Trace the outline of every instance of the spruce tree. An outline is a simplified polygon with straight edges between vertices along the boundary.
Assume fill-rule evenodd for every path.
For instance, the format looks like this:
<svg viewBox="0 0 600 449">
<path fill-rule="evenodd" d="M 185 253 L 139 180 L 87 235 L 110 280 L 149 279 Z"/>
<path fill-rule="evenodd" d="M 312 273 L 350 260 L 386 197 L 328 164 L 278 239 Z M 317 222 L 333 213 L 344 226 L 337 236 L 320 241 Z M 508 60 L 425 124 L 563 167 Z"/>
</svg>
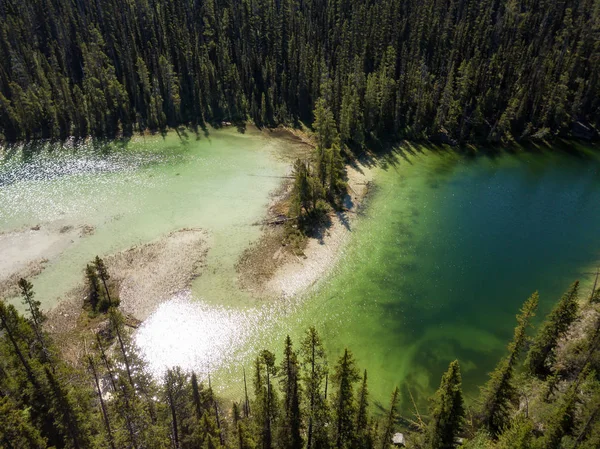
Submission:
<svg viewBox="0 0 600 449">
<path fill-rule="evenodd" d="M 112 303 L 108 287 L 107 282 L 110 278 L 108 271 L 105 265 L 103 260 L 97 256 L 95 257 L 94 263 L 98 276 L 102 282 L 104 287 L 106 296 L 108 301 L 108 306 L 105 308 L 108 309 L 112 306 Z"/>
<path fill-rule="evenodd" d="M 89 424 L 87 421 L 88 416 L 78 408 L 66 387 L 55 375 L 48 367 L 44 367 L 44 371 L 48 384 L 49 395 L 48 399 L 51 404 L 52 413 L 56 418 L 55 422 L 59 430 L 62 434 L 66 443 L 66 447 L 77 449 L 84 449 L 90 447 L 90 441 Z"/>
<path fill-rule="evenodd" d="M 441 383 L 439 388 L 432 399 L 432 404 L 430 410 L 431 420 L 427 430 L 426 447 L 432 449 L 450 449 L 455 447 L 456 440 L 462 428 L 465 412 L 463 401 L 460 369 L 458 361 L 451 362 L 447 371 L 442 377 Z"/>
<path fill-rule="evenodd" d="M 30 314 L 30 322 L 35 334 L 41 357 L 42 362 L 48 362 L 50 355 L 42 327 L 45 320 L 45 317 L 41 311 L 40 308 L 41 303 L 34 299 L 33 285 L 25 279 L 21 278 L 18 283 L 20 289 L 23 302 Z"/>
<path fill-rule="evenodd" d="M 344 353 L 339 359 L 334 369 L 333 381 L 336 386 L 336 391 L 333 400 L 333 404 L 335 420 L 335 448 L 340 449 L 347 448 L 355 438 L 355 419 L 356 407 L 353 388 L 354 383 L 360 379 L 358 370 L 355 365 L 354 357 L 348 349 L 345 349 Z"/>
<path fill-rule="evenodd" d="M 285 342 L 283 359 L 279 371 L 281 373 L 280 384 L 284 395 L 283 402 L 283 419 L 280 427 L 278 447 L 282 449 L 302 449 L 303 445 L 301 430 L 302 418 L 300 413 L 299 366 L 297 355 L 292 346 L 292 341 L 288 335 Z"/>
<path fill-rule="evenodd" d="M 571 285 L 569 289 L 562 297 L 559 302 L 546 318 L 535 338 L 527 356 L 526 365 L 530 373 L 542 379 L 551 373 L 551 366 L 554 360 L 554 350 L 558 342 L 559 338 L 563 336 L 577 317 L 578 307 L 577 303 L 579 282 L 577 281 Z"/>
<path fill-rule="evenodd" d="M 13 449 L 44 449 L 48 447 L 46 439 L 42 437 L 39 431 L 31 421 L 30 415 L 27 411 L 20 408 L 9 396 L 0 397 L 0 446 Z"/>
<path fill-rule="evenodd" d="M 357 395 L 357 408 L 355 424 L 355 437 L 351 447 L 354 449 L 372 449 L 373 444 L 370 426 L 369 413 L 369 396 L 367 382 L 367 371 L 365 370 L 360 388 Z"/>
<path fill-rule="evenodd" d="M 319 98 L 315 104 L 313 128 L 316 134 L 317 150 L 324 150 L 330 148 L 335 144 L 339 142 L 339 137 L 335 118 L 330 108 L 327 104 L 324 98 Z"/>
<path fill-rule="evenodd" d="M 512 419 L 509 427 L 506 428 L 499 437 L 497 444 L 494 449 L 531 449 L 533 445 L 534 434 L 533 433 L 534 427 L 532 421 L 522 415 L 518 415 Z"/>
<path fill-rule="evenodd" d="M 263 449 L 272 449 L 274 441 L 274 428 L 276 425 L 278 407 L 275 389 L 273 387 L 272 379 L 276 375 L 277 371 L 274 354 L 267 350 L 263 350 L 257 358 L 255 362 L 255 377 L 254 381 L 255 391 L 255 418 L 259 433 L 258 445 Z"/>
<path fill-rule="evenodd" d="M 513 375 L 516 364 L 526 342 L 526 332 L 535 314 L 539 300 L 538 292 L 535 292 L 524 304 L 517 318 L 517 324 L 512 342 L 508 346 L 509 354 L 503 358 L 494 371 L 490 375 L 490 379 L 481 390 L 481 409 L 479 418 L 483 426 L 495 437 L 508 423 L 511 402 L 516 398 L 516 389 L 513 383 Z"/>
<path fill-rule="evenodd" d="M 305 334 L 305 336 L 301 343 L 300 351 L 302 363 L 302 381 L 305 400 L 305 414 L 307 422 L 307 449 L 322 449 L 328 447 L 328 440 L 326 428 L 328 417 L 328 411 L 324 396 L 324 382 L 327 372 L 327 364 L 324 349 L 319 335 L 314 327 L 310 327 Z"/>
<path fill-rule="evenodd" d="M 577 388 L 580 382 L 573 382 L 555 406 L 555 409 L 545 426 L 544 435 L 536 441 L 535 446 L 538 449 L 558 449 L 562 447 L 561 443 L 564 436 L 572 430 L 574 423 L 575 408 L 577 399 Z"/>
<path fill-rule="evenodd" d="M 95 362 L 94 357 L 90 354 L 87 355 L 88 366 L 93 377 L 94 383 L 96 390 L 98 401 L 100 407 L 105 428 L 109 445 L 111 449 L 116 449 L 114 439 L 114 435 L 111 427 L 111 423 L 105 403 Z"/>
<path fill-rule="evenodd" d="M 195 415 L 198 420 L 200 420 L 204 412 L 203 401 L 201 397 L 202 391 L 202 384 L 199 384 L 195 372 L 192 372 L 191 378 L 192 396 L 192 403 L 193 401 Z"/>
<path fill-rule="evenodd" d="M 397 409 L 399 397 L 399 390 L 397 386 L 393 391 L 390 402 L 390 407 L 387 414 L 381 438 L 381 449 L 385 449 L 389 447 L 391 443 L 393 434 L 394 434 L 394 429 L 398 415 Z"/>
<path fill-rule="evenodd" d="M 188 382 L 187 375 L 178 367 L 172 369 L 168 369 L 164 377 L 164 395 L 170 411 L 171 419 L 172 438 L 173 446 L 177 449 L 181 447 L 182 432 L 181 428 L 184 420 L 182 416 L 185 412 L 186 406 L 185 400 L 186 396 L 186 386 Z"/>
<path fill-rule="evenodd" d="M 98 311 L 98 307 L 100 302 L 100 298 L 101 296 L 99 282 L 95 267 L 87 263 L 86 268 L 86 278 L 87 282 L 88 290 L 87 300 L 93 312 Z"/>
</svg>

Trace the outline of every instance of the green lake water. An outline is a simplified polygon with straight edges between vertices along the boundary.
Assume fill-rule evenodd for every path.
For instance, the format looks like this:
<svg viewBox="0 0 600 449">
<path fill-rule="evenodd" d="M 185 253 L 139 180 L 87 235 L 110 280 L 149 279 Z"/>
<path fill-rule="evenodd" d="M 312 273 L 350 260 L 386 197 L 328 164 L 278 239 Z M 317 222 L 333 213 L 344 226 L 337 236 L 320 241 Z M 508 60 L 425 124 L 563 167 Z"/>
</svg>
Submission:
<svg viewBox="0 0 600 449">
<path fill-rule="evenodd" d="M 0 232 L 26 228 L 40 224 L 44 227 L 92 225 L 96 229 L 92 235 L 77 240 L 56 260 L 52 260 L 34 283 L 44 307 L 50 307 L 82 279 L 82 269 L 94 256 L 114 253 L 158 238 L 174 230 L 189 227 L 200 227 L 210 232 L 211 250 L 208 256 L 211 269 L 203 275 L 204 290 L 229 298 L 238 292 L 231 283 L 235 278 L 234 263 L 246 246 L 260 236 L 260 227 L 255 224 L 263 218 L 270 194 L 289 170 L 289 153 L 295 146 L 251 130 L 242 135 L 234 129 L 212 130 L 208 134 L 179 136 L 172 132 L 164 138 L 158 136 L 136 137 L 127 143 L 81 144 L 59 148 L 52 145 L 27 157 L 18 148 L 6 153 L 0 167 Z"/>
<path fill-rule="evenodd" d="M 234 264 L 243 249 L 260 236 L 260 227 L 252 225 L 263 218 L 269 195 L 289 168 L 289 145 L 252 132 L 242 136 L 228 129 L 182 143 L 176 136 L 136 139 L 123 150 L 87 158 L 94 169 L 80 167 L 49 175 L 39 167 L 9 183 L 7 173 L 19 173 L 20 163 L 4 162 L 4 184 L 0 186 L 0 231 L 56 220 L 95 225 L 96 233 L 77 242 L 34 281 L 40 298 L 56 298 L 78 282 L 82 268 L 91 255 L 112 253 L 183 227 L 203 227 L 212 235 L 206 270 L 189 292 L 180 294 L 160 306 L 135 335 L 154 372 L 176 363 L 205 375 L 212 371 L 214 383 L 225 397 L 240 398 L 242 366 L 249 367 L 259 348 L 281 346 L 286 333 L 297 342 L 308 325 L 316 325 L 333 360 L 346 346 L 353 351 L 360 367 L 369 370 L 370 391 L 376 404 L 385 404 L 394 386 L 401 386 L 403 411 L 410 407 L 409 388 L 421 406 L 439 383 L 440 376 L 452 359 L 460 360 L 466 394 L 470 399 L 502 354 L 511 335 L 519 306 L 536 288 L 541 294 L 540 316 L 545 313 L 574 279 L 589 280 L 600 257 L 600 161 L 586 149 L 574 154 L 560 150 L 490 156 L 468 157 L 452 152 L 406 149 L 374 163 L 375 186 L 364 209 L 352 226 L 352 235 L 337 267 L 302 298 L 274 301 L 252 299 L 236 288 Z M 38 165 L 51 165 L 55 155 Z M 64 160 L 80 160 L 71 155 Z"/>
<path fill-rule="evenodd" d="M 364 214 L 355 227 L 352 240 L 334 274 L 325 281 L 288 322 L 291 329 L 303 328 L 313 322 L 321 332 L 331 354 L 339 355 L 345 347 L 352 349 L 360 366 L 369 370 L 370 389 L 376 401 L 387 401 L 395 385 L 401 386 L 403 411 L 410 407 L 409 389 L 421 405 L 439 384 L 441 375 L 453 359 L 460 360 L 466 394 L 471 399 L 503 353 L 512 333 L 518 308 L 533 291 L 539 290 L 541 296 L 540 315 L 544 314 L 575 279 L 589 280 L 600 255 L 600 165 L 598 159 L 561 153 L 524 154 L 466 159 L 458 154 L 416 153 L 393 158 L 393 164 L 376 170 L 376 189 Z"/>
</svg>

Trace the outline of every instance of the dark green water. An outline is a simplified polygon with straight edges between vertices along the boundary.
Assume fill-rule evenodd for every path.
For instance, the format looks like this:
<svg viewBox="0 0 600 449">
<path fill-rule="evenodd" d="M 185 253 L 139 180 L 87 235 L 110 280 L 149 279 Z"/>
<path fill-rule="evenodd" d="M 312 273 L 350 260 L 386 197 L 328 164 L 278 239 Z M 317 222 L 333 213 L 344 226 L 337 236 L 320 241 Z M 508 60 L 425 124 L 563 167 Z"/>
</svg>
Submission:
<svg viewBox="0 0 600 449">
<path fill-rule="evenodd" d="M 540 290 L 542 316 L 576 278 L 588 282 L 600 260 L 600 160 L 590 148 L 572 154 L 557 149 L 510 155 L 468 157 L 452 152 L 432 152 L 414 147 L 373 162 L 375 188 L 362 215 L 353 223 L 350 241 L 335 269 L 302 298 L 285 301 L 259 301 L 237 290 L 235 263 L 245 247 L 260 236 L 260 227 L 252 225 L 264 216 L 268 196 L 289 168 L 289 160 L 279 159 L 286 150 L 285 143 L 250 132 L 243 136 L 229 130 L 213 132 L 209 139 L 182 141 L 173 136 L 134 140 L 130 149 L 108 157 L 76 153 L 59 164 L 54 157 L 28 163 L 7 159 L 0 167 L 0 231 L 6 232 L 41 223 L 44 230 L 70 225 L 92 224 L 96 233 L 73 240 L 33 282 L 46 308 L 81 279 L 81 268 L 96 254 L 110 254 L 183 227 L 202 227 L 210 233 L 211 245 L 205 271 L 189 291 L 167 300 L 135 335 L 154 372 L 175 364 L 197 371 L 200 376 L 210 372 L 222 395 L 239 400 L 243 363 L 248 369 L 260 348 L 280 348 L 287 333 L 297 343 L 308 326 L 315 325 L 323 337 L 332 361 L 347 347 L 353 351 L 360 367 L 368 369 L 372 398 L 377 404 L 386 403 L 395 385 L 401 388 L 404 413 L 410 408 L 409 389 L 422 407 L 451 360 L 460 360 L 466 394 L 471 399 L 505 350 L 512 333 L 518 308 L 535 289 Z"/>
<path fill-rule="evenodd" d="M 352 349 L 361 367 L 368 369 L 373 398 L 385 403 L 395 385 L 401 386 L 404 411 L 410 407 L 409 388 L 421 405 L 439 384 L 440 377 L 452 359 L 460 360 L 466 394 L 471 398 L 501 356 L 512 333 L 518 308 L 533 291 L 539 290 L 541 297 L 540 315 L 545 313 L 574 279 L 589 280 L 593 268 L 600 259 L 600 165 L 598 159 L 586 155 L 573 156 L 560 152 L 468 158 L 452 154 L 417 153 L 398 155 L 386 167 L 377 169 L 376 190 L 364 215 L 356 224 L 351 241 L 338 268 L 297 311 L 289 316 L 272 341 L 279 341 L 287 331 L 298 339 L 303 329 L 313 322 L 322 334 L 331 355 L 337 355 L 346 347 Z"/>
</svg>

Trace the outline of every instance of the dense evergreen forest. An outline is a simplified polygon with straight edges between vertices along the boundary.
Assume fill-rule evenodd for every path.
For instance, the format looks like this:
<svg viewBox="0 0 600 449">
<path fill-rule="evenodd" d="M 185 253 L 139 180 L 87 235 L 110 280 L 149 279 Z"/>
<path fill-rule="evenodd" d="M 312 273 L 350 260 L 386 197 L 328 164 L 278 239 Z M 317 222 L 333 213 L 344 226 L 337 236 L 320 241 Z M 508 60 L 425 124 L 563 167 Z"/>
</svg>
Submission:
<svg viewBox="0 0 600 449">
<path fill-rule="evenodd" d="M 274 0 L 1 0 L 0 5 L 0 133 L 5 140 L 126 135 L 138 130 L 160 130 L 182 124 L 195 126 L 250 120 L 261 126 L 313 122 L 312 112 L 320 98 L 332 112 L 343 144 L 358 146 L 371 139 L 406 137 L 456 142 L 543 139 L 558 134 L 592 139 L 600 122 L 600 3 L 595 0 Z"/>
<path fill-rule="evenodd" d="M 87 313 L 103 318 L 103 323 L 83 345 L 78 363 L 66 362 L 44 326 L 45 315 L 41 312 L 31 283 L 23 279 L 18 282 L 27 317 L 18 313 L 15 307 L 0 300 L 0 447 L 10 449 L 62 448 L 89 449 L 103 448 L 248 449 L 392 449 L 392 436 L 399 430 L 404 431 L 406 447 L 418 449 L 448 449 L 460 446 L 469 449 L 597 449 L 600 445 L 600 289 L 595 285 L 590 293 L 580 294 L 578 282 L 572 285 L 534 332 L 530 332 L 540 297 L 535 292 L 520 309 L 512 342 L 475 400 L 468 405 L 463 398 L 459 361 L 451 362 L 427 410 L 418 410 L 415 402 L 411 416 L 399 416 L 400 393 L 397 387 L 392 391 L 390 403 L 376 413 L 369 396 L 367 371 L 361 371 L 348 348 L 333 362 L 328 359 L 317 329 L 309 328 L 298 343 L 286 338 L 280 362 L 272 350 L 264 350 L 257 354 L 252 372 L 240 371 L 240 398 L 231 407 L 215 396 L 211 383 L 199 382 L 197 375 L 174 368 L 167 371 L 160 383 L 150 376 L 123 321 L 102 260 L 97 258 L 86 270 L 88 296 L 83 305 Z"/>
</svg>

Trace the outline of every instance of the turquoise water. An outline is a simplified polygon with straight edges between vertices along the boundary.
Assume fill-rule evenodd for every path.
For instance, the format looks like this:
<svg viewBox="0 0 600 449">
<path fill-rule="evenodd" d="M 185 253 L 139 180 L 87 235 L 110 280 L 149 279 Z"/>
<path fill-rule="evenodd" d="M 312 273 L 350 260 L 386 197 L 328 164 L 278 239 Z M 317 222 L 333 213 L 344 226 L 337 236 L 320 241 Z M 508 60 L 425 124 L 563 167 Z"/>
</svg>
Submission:
<svg viewBox="0 0 600 449">
<path fill-rule="evenodd" d="M 403 411 L 410 409 L 409 389 L 422 407 L 451 360 L 460 360 L 467 397 L 472 398 L 501 355 L 512 333 L 518 308 L 534 290 L 540 290 L 542 316 L 574 279 L 588 280 L 600 258 L 600 160 L 588 149 L 566 152 L 559 149 L 475 157 L 411 147 L 373 161 L 375 186 L 364 209 L 352 226 L 352 234 L 339 263 L 326 278 L 300 298 L 283 301 L 255 300 L 237 288 L 234 264 L 243 250 L 260 236 L 260 227 L 253 225 L 264 216 L 269 195 L 289 168 L 290 145 L 251 131 L 244 135 L 227 130 L 211 132 L 210 137 L 180 139 L 176 136 L 137 138 L 118 149 L 77 151 L 54 148 L 31 160 L 5 158 L 0 168 L 0 231 L 53 222 L 94 225 L 95 234 L 78 240 L 33 281 L 40 298 L 48 308 L 81 279 L 82 266 L 95 255 L 119 251 L 183 227 L 201 227 L 209 231 L 212 241 L 204 274 L 195 282 L 191 291 L 164 303 L 136 336 L 153 369 L 178 364 L 206 375 L 210 372 L 222 394 L 236 400 L 241 394 L 241 371 L 263 347 L 281 347 L 287 333 L 297 342 L 308 325 L 316 325 L 333 360 L 346 346 L 354 352 L 360 368 L 368 368 L 372 396 L 377 405 L 386 403 L 394 386 L 401 386 Z"/>
<path fill-rule="evenodd" d="M 238 292 L 230 282 L 220 282 L 235 277 L 234 263 L 247 245 L 260 236 L 260 227 L 254 224 L 263 218 L 270 193 L 279 186 L 281 176 L 289 170 L 289 152 L 295 151 L 295 145 L 271 138 L 251 129 L 242 135 L 234 129 L 210 130 L 208 135 L 197 135 L 138 136 L 126 142 L 111 142 L 104 144 L 89 142 L 68 145 L 62 148 L 51 144 L 29 155 L 18 148 L 6 152 L 0 163 L 0 232 L 27 228 L 40 224 L 45 228 L 90 225 L 95 228 L 94 234 L 81 238 L 76 238 L 60 256 L 52 260 L 34 283 L 43 306 L 49 308 L 81 281 L 84 265 L 96 255 L 102 256 L 127 249 L 134 245 L 154 240 L 174 230 L 189 227 L 199 227 L 209 231 L 211 248 L 207 257 L 211 270 L 206 272 L 202 280 L 207 286 L 220 285 L 219 294 L 228 297 Z"/>
<path fill-rule="evenodd" d="M 389 164 L 375 169 L 376 188 L 362 217 L 356 222 L 351 239 L 337 268 L 299 305 L 280 313 L 281 317 L 260 339 L 249 344 L 253 349 L 238 360 L 241 365 L 262 346 L 281 347 L 284 336 L 289 333 L 298 342 L 307 326 L 314 324 L 322 335 L 332 361 L 347 347 L 353 351 L 360 367 L 368 369 L 371 393 L 378 406 L 385 406 L 394 387 L 398 385 L 402 392 L 402 410 L 409 415 L 411 392 L 422 409 L 426 406 L 426 399 L 438 386 L 441 375 L 453 359 L 460 360 L 466 397 L 471 401 L 501 356 L 512 334 L 518 309 L 533 291 L 540 290 L 541 300 L 538 318 L 544 314 L 575 279 L 589 280 L 600 258 L 600 163 L 596 157 L 583 154 L 576 156 L 558 151 L 469 158 L 452 153 L 416 152 L 393 156 Z M 241 367 L 223 374 L 228 394 L 239 395 Z"/>
<path fill-rule="evenodd" d="M 371 390 L 378 401 L 386 401 L 395 385 L 402 387 L 404 410 L 410 405 L 409 388 L 421 401 L 438 386 L 441 375 L 452 359 L 460 360 L 466 392 L 471 397 L 501 356 L 512 333 L 518 308 L 533 291 L 539 290 L 541 297 L 540 313 L 545 313 L 574 279 L 588 279 L 595 263 L 600 262 L 600 163 L 596 157 L 548 152 L 468 159 L 454 154 L 439 154 L 425 151 L 394 158 L 392 164 L 378 170 L 376 177 L 377 188 L 364 215 L 354 228 L 353 238 L 338 269 L 313 295 L 288 327 L 292 330 L 314 322 L 323 335 L 331 354 L 339 354 L 346 346 L 353 350 L 360 365 L 370 370 Z"/>
</svg>

